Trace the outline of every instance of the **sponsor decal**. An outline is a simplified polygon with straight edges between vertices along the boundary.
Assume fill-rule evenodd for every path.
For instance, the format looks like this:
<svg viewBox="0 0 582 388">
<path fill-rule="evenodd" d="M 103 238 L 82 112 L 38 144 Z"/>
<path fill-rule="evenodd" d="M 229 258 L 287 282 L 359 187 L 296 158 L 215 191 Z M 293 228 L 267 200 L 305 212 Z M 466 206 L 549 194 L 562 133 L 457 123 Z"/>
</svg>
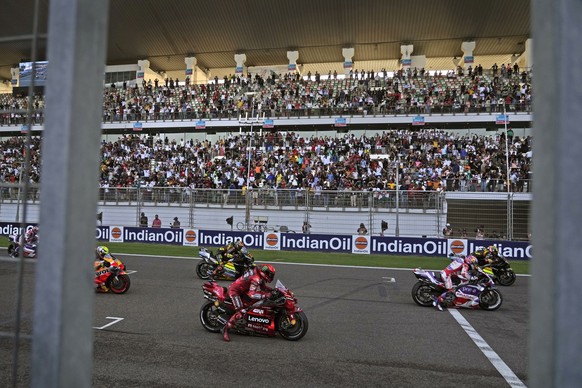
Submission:
<svg viewBox="0 0 582 388">
<path fill-rule="evenodd" d="M 262 314 L 264 314 L 264 310 L 260 309 L 256 309 L 256 308 L 252 310 L 253 313 Z"/>
<path fill-rule="evenodd" d="M 110 226 L 110 231 L 109 235 L 110 235 L 109 241 L 112 242 L 122 242 L 124 241 L 123 236 L 123 232 L 124 228 L 120 226 L 112 226 L 111 228 Z"/>
<path fill-rule="evenodd" d="M 465 243 L 461 240 L 453 240 L 450 244 L 450 249 L 452 253 L 457 254 L 463 254 L 465 249 Z"/>
<path fill-rule="evenodd" d="M 359 254 L 370 254 L 370 237 L 368 236 L 363 236 L 357 235 L 359 236 L 352 236 L 352 253 Z"/>
<path fill-rule="evenodd" d="M 269 233 L 266 237 L 266 244 L 270 246 L 273 246 L 278 244 L 278 240 L 279 240 L 277 235 L 273 233 Z"/>
<path fill-rule="evenodd" d="M 183 243 L 184 246 L 198 246 L 198 234 L 196 230 L 189 229 L 185 229 L 187 230 L 184 230 Z"/>
<path fill-rule="evenodd" d="M 247 319 L 248 322 L 260 323 L 264 324 L 268 324 L 270 323 L 270 319 L 266 318 L 253 316 L 249 316 Z"/>
</svg>

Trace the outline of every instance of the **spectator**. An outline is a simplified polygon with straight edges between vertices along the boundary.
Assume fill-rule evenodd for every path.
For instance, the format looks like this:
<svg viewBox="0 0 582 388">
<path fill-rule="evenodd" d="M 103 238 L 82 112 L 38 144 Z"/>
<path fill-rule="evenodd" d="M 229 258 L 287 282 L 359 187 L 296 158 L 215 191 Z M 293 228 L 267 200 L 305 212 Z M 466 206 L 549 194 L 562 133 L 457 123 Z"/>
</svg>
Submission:
<svg viewBox="0 0 582 388">
<path fill-rule="evenodd" d="M 171 228 L 180 228 L 180 220 L 179 222 L 178 217 L 174 217 L 173 221 L 171 225 Z"/>
<path fill-rule="evenodd" d="M 156 214 L 154 219 L 152 223 L 152 228 L 161 228 L 161 225 L 162 223 L 157 214 Z"/>
<path fill-rule="evenodd" d="M 442 232 L 443 236 L 448 237 L 446 236 L 451 236 L 453 232 L 453 230 L 450 224 L 451 223 L 447 223 L 445 227 L 443 228 Z"/>
<path fill-rule="evenodd" d="M 357 228 L 357 233 L 360 235 L 366 235 L 368 232 L 364 224 L 365 223 L 361 223 L 358 229 Z"/>
<path fill-rule="evenodd" d="M 310 234 L 311 225 L 307 220 L 303 222 L 302 231 L 305 234 Z"/>
<path fill-rule="evenodd" d="M 148 227 L 148 217 L 144 214 L 146 213 L 142 212 L 140 218 L 140 227 Z"/>
</svg>

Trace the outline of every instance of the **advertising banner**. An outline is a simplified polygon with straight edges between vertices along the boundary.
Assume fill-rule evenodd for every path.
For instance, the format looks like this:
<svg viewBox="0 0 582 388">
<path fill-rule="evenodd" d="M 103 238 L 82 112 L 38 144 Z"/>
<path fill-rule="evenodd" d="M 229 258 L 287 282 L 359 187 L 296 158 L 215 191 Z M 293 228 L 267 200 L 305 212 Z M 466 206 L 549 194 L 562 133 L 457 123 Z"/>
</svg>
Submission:
<svg viewBox="0 0 582 388">
<path fill-rule="evenodd" d="M 263 249 L 266 250 L 280 250 L 281 244 L 281 237 L 280 233 L 276 232 L 265 232 L 263 238 L 264 236 L 264 245 Z"/>
<path fill-rule="evenodd" d="M 352 253 L 357 254 L 370 254 L 370 238 L 369 236 L 361 235 L 356 235 L 352 236 Z"/>
</svg>

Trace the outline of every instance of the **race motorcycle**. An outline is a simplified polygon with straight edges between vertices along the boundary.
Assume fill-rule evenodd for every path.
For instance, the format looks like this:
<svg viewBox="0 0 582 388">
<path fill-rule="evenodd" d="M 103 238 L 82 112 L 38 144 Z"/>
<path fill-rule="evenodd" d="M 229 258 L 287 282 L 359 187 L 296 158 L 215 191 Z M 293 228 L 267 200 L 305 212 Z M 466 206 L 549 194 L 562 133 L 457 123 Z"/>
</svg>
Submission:
<svg viewBox="0 0 582 388">
<path fill-rule="evenodd" d="M 516 274 L 512 269 L 507 259 L 502 256 L 497 256 L 491 264 L 488 264 L 482 267 L 483 271 L 490 275 L 496 283 L 502 286 L 511 286 L 515 282 L 516 278 Z"/>
<path fill-rule="evenodd" d="M 308 331 L 308 319 L 304 312 L 297 304 L 297 300 L 292 292 L 278 280 L 270 298 L 255 302 L 249 298 L 243 299 L 244 306 L 247 311 L 242 318 L 236 321 L 234 327 L 230 330 L 242 334 L 248 335 L 275 336 L 277 333 L 286 340 L 295 341 L 300 340 Z M 208 301 L 200 308 L 200 321 L 205 329 L 214 333 L 219 333 L 221 329 L 235 312 L 232 302 L 227 293 L 227 288 L 219 285 L 212 280 L 203 284 L 204 297 Z"/>
<path fill-rule="evenodd" d="M 103 263 L 96 264 L 95 271 L 95 284 L 99 286 L 103 284 L 113 293 L 118 294 L 122 294 L 128 291 L 131 284 L 129 276 L 127 273 L 125 264 L 114 256 L 110 255 L 110 257 L 106 259 L 109 264 L 108 267 L 102 264 Z"/>
<path fill-rule="evenodd" d="M 238 256 L 220 266 L 219 260 L 212 253 L 202 246 L 199 251 L 200 262 L 196 265 L 196 273 L 198 277 L 204 280 L 208 280 L 212 277 L 216 280 L 236 280 L 247 271 L 255 266 L 254 262 L 254 258 L 250 252 L 249 253 L 245 247 Z"/>
<path fill-rule="evenodd" d="M 502 295 L 496 288 L 493 278 L 478 267 L 476 268 L 477 274 L 468 283 L 460 284 L 460 280 L 456 277 L 452 278 L 454 286 L 454 293 L 449 293 L 443 301 L 443 306 L 450 308 L 470 308 L 474 309 L 479 308 L 489 311 L 493 311 L 499 309 L 502 304 Z M 440 272 L 428 271 L 417 268 L 413 270 L 414 274 L 419 281 L 412 287 L 412 298 L 418 305 L 426 307 L 433 306 L 433 303 L 446 289 Z"/>
<path fill-rule="evenodd" d="M 21 234 L 14 234 L 9 236 L 9 240 L 8 253 L 11 257 L 18 257 L 20 253 L 20 244 Z M 23 256 L 26 258 L 36 258 L 37 245 L 35 244 L 25 243 L 23 250 Z"/>
</svg>

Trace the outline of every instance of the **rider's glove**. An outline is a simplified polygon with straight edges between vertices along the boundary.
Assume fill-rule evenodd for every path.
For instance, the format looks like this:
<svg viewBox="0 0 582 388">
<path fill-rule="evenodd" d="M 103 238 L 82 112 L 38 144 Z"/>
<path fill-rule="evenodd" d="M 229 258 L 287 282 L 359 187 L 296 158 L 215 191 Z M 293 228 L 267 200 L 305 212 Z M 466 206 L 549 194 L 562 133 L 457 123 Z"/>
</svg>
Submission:
<svg viewBox="0 0 582 388">
<path fill-rule="evenodd" d="M 277 289 L 275 289 L 271 291 L 269 298 L 271 301 L 275 301 L 276 300 L 281 296 L 281 292 Z"/>
</svg>

